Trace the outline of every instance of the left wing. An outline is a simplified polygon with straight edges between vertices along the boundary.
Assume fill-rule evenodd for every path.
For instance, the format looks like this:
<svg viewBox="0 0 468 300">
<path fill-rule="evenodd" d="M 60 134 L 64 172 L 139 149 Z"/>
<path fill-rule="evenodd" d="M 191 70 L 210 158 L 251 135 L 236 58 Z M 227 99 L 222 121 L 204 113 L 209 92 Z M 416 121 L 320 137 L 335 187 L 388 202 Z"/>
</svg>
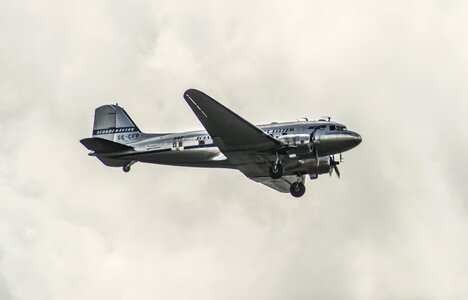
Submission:
<svg viewBox="0 0 468 300">
<path fill-rule="evenodd" d="M 275 139 L 207 95 L 200 91 L 193 89 L 189 89 L 184 94 L 184 98 L 220 150 L 242 173 L 251 179 L 281 192 L 289 192 L 291 183 L 297 181 L 297 176 L 284 176 L 279 179 L 272 179 L 269 175 L 269 166 L 276 158 L 276 151 L 285 146 L 283 143 Z M 284 161 L 286 167 L 292 161 Z"/>
<path fill-rule="evenodd" d="M 200 91 L 193 89 L 189 89 L 184 94 L 184 98 L 197 117 L 211 136 L 213 140 L 220 150 L 226 155 L 226 152 L 239 151 L 266 150 L 274 149 L 283 145 L 281 142 L 266 134 L 260 129 L 247 121 L 207 95 Z"/>
</svg>

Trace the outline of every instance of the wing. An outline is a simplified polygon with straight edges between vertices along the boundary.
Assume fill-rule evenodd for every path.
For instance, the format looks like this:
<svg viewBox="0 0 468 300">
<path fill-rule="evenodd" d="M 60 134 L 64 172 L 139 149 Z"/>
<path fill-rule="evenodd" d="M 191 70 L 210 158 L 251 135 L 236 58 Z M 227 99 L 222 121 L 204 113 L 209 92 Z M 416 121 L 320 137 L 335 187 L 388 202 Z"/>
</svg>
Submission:
<svg viewBox="0 0 468 300">
<path fill-rule="evenodd" d="M 218 102 L 202 92 L 194 89 L 189 89 L 184 94 L 184 98 L 197 117 L 211 136 L 214 142 L 222 152 L 226 155 L 227 152 L 238 151 L 243 151 L 266 150 L 278 148 L 282 143 L 265 133 L 260 129 L 247 121 Z"/>
<path fill-rule="evenodd" d="M 204 93 L 197 90 L 191 89 L 184 92 L 184 98 L 212 138 L 214 142 L 223 153 L 230 161 L 234 165 L 245 175 L 252 180 L 263 184 L 278 191 L 286 193 L 290 191 L 290 185 L 297 180 L 297 176 L 284 176 L 279 179 L 272 179 L 269 175 L 269 166 L 276 158 L 276 151 L 285 145 L 261 130 Z M 287 160 L 283 162 L 287 168 L 289 163 L 294 163 Z"/>
</svg>

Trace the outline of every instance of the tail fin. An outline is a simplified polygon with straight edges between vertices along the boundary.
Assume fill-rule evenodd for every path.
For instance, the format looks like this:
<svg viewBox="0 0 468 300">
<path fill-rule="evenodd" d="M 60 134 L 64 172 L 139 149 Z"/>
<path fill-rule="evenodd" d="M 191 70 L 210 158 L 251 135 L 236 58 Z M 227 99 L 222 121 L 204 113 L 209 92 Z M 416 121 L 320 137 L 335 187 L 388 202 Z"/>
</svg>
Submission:
<svg viewBox="0 0 468 300">
<path fill-rule="evenodd" d="M 133 143 L 141 138 L 143 134 L 122 107 L 115 105 L 105 105 L 100 107 L 95 110 L 93 133 L 93 137 L 99 138 L 123 144 Z"/>
</svg>

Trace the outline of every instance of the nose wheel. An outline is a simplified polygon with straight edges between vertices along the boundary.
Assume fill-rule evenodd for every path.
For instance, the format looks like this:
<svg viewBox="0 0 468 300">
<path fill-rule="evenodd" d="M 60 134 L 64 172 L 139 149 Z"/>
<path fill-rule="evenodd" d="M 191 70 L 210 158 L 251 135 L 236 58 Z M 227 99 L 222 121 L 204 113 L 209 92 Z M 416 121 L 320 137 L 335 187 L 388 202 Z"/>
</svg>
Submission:
<svg viewBox="0 0 468 300">
<path fill-rule="evenodd" d="M 302 196 L 304 195 L 306 190 L 305 186 L 303 182 L 296 182 L 292 184 L 291 183 L 290 190 L 291 195 L 297 198 Z"/>
</svg>

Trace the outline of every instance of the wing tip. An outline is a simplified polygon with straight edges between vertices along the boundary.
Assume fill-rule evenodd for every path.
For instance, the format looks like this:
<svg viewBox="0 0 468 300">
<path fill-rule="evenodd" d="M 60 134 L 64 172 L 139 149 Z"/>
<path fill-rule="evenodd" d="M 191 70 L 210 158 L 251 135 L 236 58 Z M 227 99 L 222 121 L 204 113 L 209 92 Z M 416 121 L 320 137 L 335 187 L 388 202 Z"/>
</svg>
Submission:
<svg viewBox="0 0 468 300">
<path fill-rule="evenodd" d="M 187 89 L 184 93 L 184 98 L 188 95 L 196 93 L 202 93 L 202 92 L 194 88 L 191 88 Z"/>
</svg>

